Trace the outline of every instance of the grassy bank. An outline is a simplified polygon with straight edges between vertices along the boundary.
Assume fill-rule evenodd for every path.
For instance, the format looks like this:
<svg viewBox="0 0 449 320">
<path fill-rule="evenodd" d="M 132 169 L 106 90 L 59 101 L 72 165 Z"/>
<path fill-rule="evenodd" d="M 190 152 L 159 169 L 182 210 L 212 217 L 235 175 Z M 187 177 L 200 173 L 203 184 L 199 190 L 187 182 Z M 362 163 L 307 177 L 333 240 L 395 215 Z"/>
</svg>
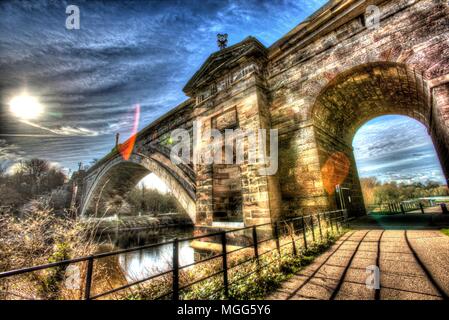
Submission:
<svg viewBox="0 0 449 320">
<path fill-rule="evenodd" d="M 122 231 L 131 230 L 149 229 L 171 227 L 175 226 L 179 227 L 188 226 L 193 226 L 193 224 L 189 217 L 184 214 L 163 214 L 156 216 L 151 216 L 147 215 L 139 216 L 114 216 L 102 218 L 95 218 L 91 217 L 82 220 L 81 223 L 89 229 L 94 229 L 100 232 L 114 230 L 118 230 Z"/>
<path fill-rule="evenodd" d="M 234 254 L 230 253 L 228 260 L 229 296 L 225 296 L 223 288 L 223 277 L 221 273 L 209 279 L 190 286 L 190 284 L 222 270 L 222 260 L 219 258 L 202 263 L 197 266 L 181 272 L 180 277 L 180 288 L 186 288 L 180 292 L 180 299 L 189 300 L 223 299 L 246 300 L 262 299 L 275 290 L 284 282 L 313 261 L 318 256 L 330 247 L 346 230 L 340 233 L 328 234 L 321 240 L 313 242 L 310 234 L 307 235 L 309 245 L 306 251 L 301 235 L 295 238 L 296 255 L 291 240 L 291 235 L 281 238 L 281 249 L 279 253 L 273 244 L 268 244 L 261 248 L 259 259 L 255 259 L 252 248 L 238 251 Z M 121 299 L 137 299 L 142 300 L 153 299 L 170 290 L 171 276 L 167 276 L 162 279 L 158 279 L 152 284 L 142 285 L 129 295 L 121 297 Z M 169 293 L 166 298 L 170 299 Z"/>
<path fill-rule="evenodd" d="M 279 239 L 280 247 L 278 252 L 275 240 L 269 240 L 272 235 L 270 230 L 260 230 L 259 236 L 258 259 L 253 247 L 242 247 L 230 246 L 227 257 L 228 265 L 229 293 L 226 297 L 223 288 L 222 257 L 220 252 L 203 252 L 199 260 L 195 265 L 181 269 L 179 275 L 180 299 L 262 299 L 305 266 L 309 264 L 320 254 L 332 245 L 345 231 L 335 233 L 331 230 L 336 228 L 322 220 L 323 229 L 314 228 L 314 232 L 309 228 L 306 234 L 306 247 L 302 232 L 295 233 L 293 227 L 285 226 L 286 234 Z M 67 217 L 58 217 L 47 208 L 38 208 L 20 220 L 11 216 L 0 216 L 0 271 L 4 271 L 54 262 L 88 255 L 101 251 L 109 251 L 114 248 L 103 248 L 94 241 L 91 231 L 82 224 Z M 88 264 L 84 261 L 67 266 L 51 268 L 0 280 L 0 299 L 82 299 Z M 91 292 L 93 296 L 142 280 L 123 273 L 118 256 L 110 256 L 95 260 Z M 105 296 L 100 299 L 135 299 L 148 300 L 158 298 L 171 299 L 172 272 L 167 272 L 162 275 Z M 148 274 L 158 274 L 171 269 L 169 264 L 165 270 L 152 270 L 150 265 Z"/>
<path fill-rule="evenodd" d="M 0 272 L 56 262 L 81 256 L 86 256 L 96 252 L 98 248 L 97 244 L 93 241 L 91 233 L 70 216 L 55 214 L 52 209 L 37 201 L 32 203 L 28 211 L 23 213 L 20 217 L 6 214 L 0 214 Z M 65 299 L 76 298 L 71 290 L 67 290 L 62 284 L 66 274 L 67 267 L 59 267 L 0 280 L 0 299 Z"/>
</svg>

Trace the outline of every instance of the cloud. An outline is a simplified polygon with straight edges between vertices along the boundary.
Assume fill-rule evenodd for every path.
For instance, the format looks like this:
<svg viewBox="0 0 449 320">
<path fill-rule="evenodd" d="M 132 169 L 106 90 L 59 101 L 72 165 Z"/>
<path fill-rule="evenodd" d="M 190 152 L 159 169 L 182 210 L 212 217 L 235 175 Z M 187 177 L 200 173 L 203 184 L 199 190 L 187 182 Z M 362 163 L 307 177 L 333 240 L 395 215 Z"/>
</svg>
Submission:
<svg viewBox="0 0 449 320">
<path fill-rule="evenodd" d="M 21 120 L 21 122 L 34 127 L 48 131 L 57 135 L 76 136 L 96 136 L 100 134 L 100 132 L 84 128 L 79 128 L 67 126 L 57 127 L 52 129 L 50 128 L 45 127 L 33 122 L 25 120 Z"/>
<path fill-rule="evenodd" d="M 185 99 L 182 88 L 210 54 L 217 50 L 215 37 L 218 32 L 228 32 L 231 45 L 252 34 L 268 46 L 276 41 L 327 1 L 272 0 L 268 1 L 234 1 L 226 0 L 204 1 L 136 1 L 126 2 L 80 1 L 78 5 L 81 11 L 81 30 L 65 30 L 65 8 L 68 2 L 34 1 L 0 1 L 0 115 L 0 163 L 10 165 L 19 159 L 30 157 L 45 158 L 75 170 L 79 161 L 88 164 L 92 158 L 101 158 L 114 147 L 115 133 L 120 131 L 122 140 L 129 136 L 133 121 L 134 104 L 141 103 L 141 129 Z M 431 179 L 440 181 L 444 179 L 432 144 L 422 125 L 403 117 L 382 117 L 369 122 L 358 131 L 353 143 L 360 176 L 377 176 L 383 180 L 396 179 L 406 181 Z M 6 112 L 9 99 L 25 90 L 38 97 L 47 110 L 44 117 L 32 122 L 19 121 Z"/>
<path fill-rule="evenodd" d="M 390 181 L 394 180 L 407 183 L 414 182 L 425 182 L 428 180 L 433 180 L 442 183 L 446 183 L 432 142 L 425 127 L 420 123 L 410 118 L 402 116 L 383 116 L 365 124 L 357 133 L 353 141 L 354 152 L 357 163 L 358 170 L 361 177 L 367 177 L 374 176 L 383 181 Z"/>
<path fill-rule="evenodd" d="M 182 93 L 183 86 L 211 53 L 217 50 L 215 37 L 218 32 L 228 32 L 231 45 L 250 35 L 258 37 L 264 44 L 269 45 L 281 37 L 327 1 L 303 1 L 290 0 L 244 1 L 215 0 L 211 1 L 135 1 L 125 2 L 83 1 L 78 2 L 81 15 L 81 30 L 65 30 L 65 8 L 70 2 L 61 2 L 38 0 L 33 2 L 1 1 L 0 6 L 0 75 L 0 108 L 5 110 L 9 99 L 25 90 L 39 99 L 46 109 L 45 117 L 25 124 L 4 111 L 1 115 L 1 134 L 18 135 L 14 137 L 1 136 L 26 151 L 27 156 L 41 156 L 43 148 L 48 152 L 44 155 L 51 159 L 56 158 L 65 166 L 75 169 L 79 160 L 88 156 L 100 158 L 110 151 L 114 133 L 119 131 L 122 137 L 128 136 L 132 125 L 133 106 L 140 102 L 142 114 L 140 129 L 187 98 Z M 44 137 L 45 133 L 63 137 L 63 139 Z M 77 155 L 67 149 L 80 151 Z M 40 143 L 36 144 L 38 134 Z M 89 149 L 80 150 L 79 146 Z"/>
<path fill-rule="evenodd" d="M 21 150 L 19 146 L 13 144 L 9 144 L 5 139 L 0 139 L 0 165 L 1 169 L 6 169 L 8 173 L 9 171 L 10 173 L 10 168 L 17 162 L 24 158 L 25 153 Z"/>
</svg>

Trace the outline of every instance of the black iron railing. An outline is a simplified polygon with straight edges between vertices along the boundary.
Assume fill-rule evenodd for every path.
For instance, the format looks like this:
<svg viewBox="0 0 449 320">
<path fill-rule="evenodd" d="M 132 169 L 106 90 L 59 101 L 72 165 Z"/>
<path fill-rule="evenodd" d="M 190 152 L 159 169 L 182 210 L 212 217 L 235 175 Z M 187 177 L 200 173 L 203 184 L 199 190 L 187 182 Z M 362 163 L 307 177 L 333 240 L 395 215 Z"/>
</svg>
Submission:
<svg viewBox="0 0 449 320">
<path fill-rule="evenodd" d="M 368 206 L 368 210 L 372 213 L 381 212 L 385 213 L 398 214 L 405 214 L 408 212 L 421 210 L 418 212 L 425 213 L 425 208 L 433 206 L 428 202 L 420 200 L 406 200 L 408 201 L 394 202 L 389 202 L 381 204 Z"/>
<path fill-rule="evenodd" d="M 217 276 L 222 275 L 222 285 L 212 292 L 209 296 L 222 292 L 225 298 L 229 296 L 229 288 L 259 270 L 275 262 L 275 260 L 261 265 L 261 257 L 274 251 L 278 252 L 278 257 L 282 258 L 281 249 L 291 245 L 291 255 L 298 255 L 298 247 L 302 246 L 302 250 L 307 250 L 311 243 L 316 243 L 318 236 L 321 240 L 336 232 L 340 232 L 347 220 L 345 210 L 339 210 L 311 215 L 292 218 L 276 222 L 257 225 L 180 239 L 175 239 L 171 241 L 92 255 L 48 264 L 25 268 L 0 273 L 0 280 L 16 276 L 28 274 L 33 272 L 57 267 L 61 268 L 78 263 L 85 263 L 84 285 L 80 296 L 87 300 L 98 299 L 130 288 L 163 276 L 171 276 L 172 280 L 171 289 L 154 299 L 165 299 L 170 298 L 177 301 L 180 297 L 180 293 L 193 286 Z M 94 282 L 94 274 L 95 262 L 100 259 L 138 251 L 161 247 L 161 246 L 172 245 L 173 251 L 171 269 L 152 275 L 100 293 L 92 294 L 92 289 Z M 221 247 L 221 252 L 186 265 L 180 265 L 179 246 L 180 242 L 214 238 L 219 237 L 219 241 L 215 243 Z M 222 258 L 221 269 L 186 284 L 180 285 L 180 271 L 218 258 Z M 229 271 L 252 261 L 257 261 L 257 270 L 249 272 L 235 279 L 229 280 Z M 229 243 L 228 237 L 239 232 L 245 233 L 250 243 L 228 251 Z M 229 256 L 243 250 L 250 250 L 254 253 L 248 258 L 230 265 Z M 270 243 L 274 245 L 261 253 L 261 245 Z M 269 237 L 260 238 L 261 230 Z"/>
</svg>

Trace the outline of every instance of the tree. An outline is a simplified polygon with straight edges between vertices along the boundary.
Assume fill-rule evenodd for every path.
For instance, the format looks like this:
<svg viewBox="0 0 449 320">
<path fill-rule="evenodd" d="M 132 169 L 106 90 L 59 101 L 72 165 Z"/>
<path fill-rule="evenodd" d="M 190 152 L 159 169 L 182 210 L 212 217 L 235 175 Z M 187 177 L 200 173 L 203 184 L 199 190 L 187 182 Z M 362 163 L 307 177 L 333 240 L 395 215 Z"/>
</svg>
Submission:
<svg viewBox="0 0 449 320">
<path fill-rule="evenodd" d="M 37 179 L 43 175 L 43 174 L 49 170 L 50 166 L 48 161 L 42 159 L 34 158 L 29 160 L 21 161 L 20 166 L 21 164 L 21 170 L 28 174 L 36 179 Z"/>
<path fill-rule="evenodd" d="M 376 178 L 371 177 L 369 178 L 363 178 L 360 180 L 365 203 L 368 206 L 376 204 L 381 204 L 391 202 L 397 202 L 431 196 L 445 196 L 449 194 L 449 191 L 447 187 L 433 181 L 429 181 L 425 183 L 417 182 L 410 184 L 391 182 L 380 183 Z"/>
<path fill-rule="evenodd" d="M 48 161 L 36 158 L 34 158 L 29 160 L 21 161 L 19 169 L 23 174 L 28 176 L 31 180 L 32 184 L 31 185 L 32 187 L 31 192 L 35 194 L 39 194 L 40 190 L 41 179 L 44 174 L 49 170 L 50 166 Z"/>
<path fill-rule="evenodd" d="M 45 160 L 34 158 L 35 159 L 26 160 L 19 163 L 15 172 L 11 174 L 6 174 L 3 170 L 0 174 L 0 204 L 16 209 L 37 196 L 51 193 L 51 191 L 63 186 L 66 180 L 66 175 L 58 168 L 50 166 L 49 162 Z"/>
<path fill-rule="evenodd" d="M 131 190 L 128 195 L 127 200 L 132 207 L 134 212 L 150 213 L 155 214 L 164 213 L 168 213 L 183 212 L 179 205 L 175 197 L 170 193 L 165 194 L 156 189 L 147 189 L 144 185 L 140 185 Z"/>
<path fill-rule="evenodd" d="M 376 187 L 380 184 L 376 177 L 369 177 L 368 178 L 364 178 L 360 179 L 361 186 L 365 203 L 368 204 L 373 204 L 375 201 L 375 191 Z"/>
</svg>

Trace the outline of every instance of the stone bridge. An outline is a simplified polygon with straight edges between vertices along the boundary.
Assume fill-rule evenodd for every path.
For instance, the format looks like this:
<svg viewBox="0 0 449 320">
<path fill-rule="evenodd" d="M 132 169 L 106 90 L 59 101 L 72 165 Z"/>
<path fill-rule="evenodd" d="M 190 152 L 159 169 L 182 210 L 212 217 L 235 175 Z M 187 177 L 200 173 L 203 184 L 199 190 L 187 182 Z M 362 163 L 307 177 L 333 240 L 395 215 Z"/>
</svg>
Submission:
<svg viewBox="0 0 449 320">
<path fill-rule="evenodd" d="M 353 216 L 364 214 L 364 206 L 352 146 L 352 140 L 357 130 L 366 122 L 375 117 L 388 114 L 406 115 L 423 123 L 427 128 L 436 148 L 445 176 L 449 177 L 449 8 L 447 1 L 418 0 L 372 1 L 338 0 L 330 2 L 267 49 L 255 38 L 249 37 L 237 44 L 212 54 L 186 85 L 184 91 L 188 99 L 138 133 L 132 155 L 127 162 L 116 152 L 112 152 L 89 170 L 81 186 L 80 209 L 83 215 L 93 214 L 101 207 L 102 197 L 125 193 L 150 171 L 165 181 L 186 211 L 197 225 L 210 225 L 218 221 L 238 221 L 248 225 L 270 222 L 280 218 L 345 206 Z M 279 170 L 275 176 L 262 176 L 258 174 L 258 164 L 222 165 L 185 164 L 176 166 L 169 159 L 172 129 L 182 128 L 192 131 L 193 121 L 202 118 L 201 130 L 238 128 L 245 129 L 279 129 Z M 370 20 L 368 5 L 376 5 L 380 10 L 379 26 L 372 28 L 366 23 Z M 211 141 L 202 141 L 206 145 Z"/>
</svg>

